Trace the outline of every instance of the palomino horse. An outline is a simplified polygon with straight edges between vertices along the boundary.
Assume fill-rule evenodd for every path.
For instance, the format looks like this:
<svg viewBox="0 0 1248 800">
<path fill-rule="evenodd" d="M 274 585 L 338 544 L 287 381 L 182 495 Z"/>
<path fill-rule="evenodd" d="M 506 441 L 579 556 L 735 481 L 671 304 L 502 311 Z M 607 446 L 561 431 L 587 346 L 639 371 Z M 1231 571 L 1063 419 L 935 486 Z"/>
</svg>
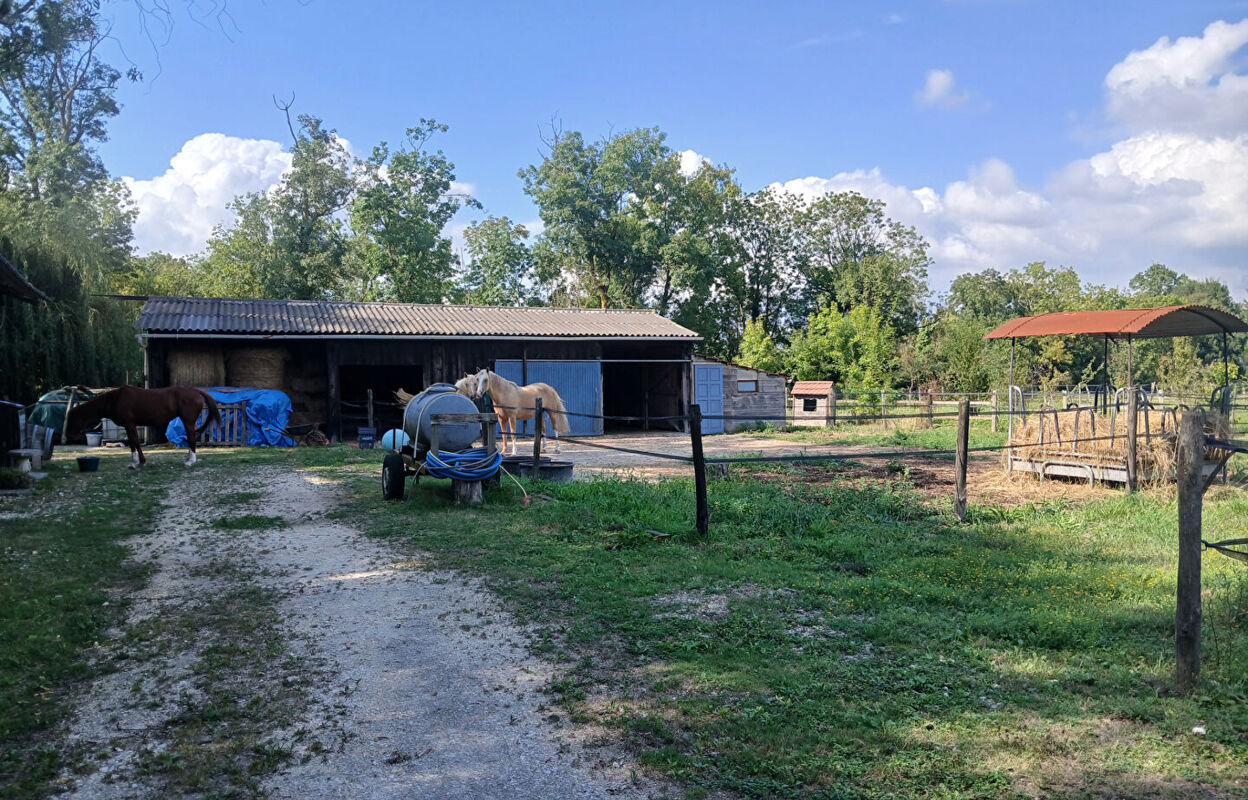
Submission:
<svg viewBox="0 0 1248 800">
<path fill-rule="evenodd" d="M 124 386 L 108 392 L 73 408 L 68 415 L 67 429 L 70 436 L 76 436 L 98 424 L 103 417 L 125 427 L 132 454 L 131 469 L 141 468 L 146 462 L 138 437 L 137 426 L 154 426 L 163 431 L 172 419 L 180 418 L 187 433 L 189 453 L 185 463 L 188 468 L 196 462 L 196 435 L 202 433 L 212 421 L 221 424 L 221 417 L 215 399 L 202 390 L 187 386 L 147 389 L 130 386 Z M 203 424 L 197 431 L 194 427 L 194 423 L 205 403 L 209 411 Z"/>
<path fill-rule="evenodd" d="M 474 396 L 479 398 L 488 391 L 500 424 L 504 451 L 509 427 L 511 435 L 511 455 L 516 455 L 517 444 L 515 434 L 516 422 L 532 419 L 535 415 L 535 399 L 541 398 L 544 411 L 548 412 L 551 419 L 555 454 L 560 452 L 558 436 L 560 431 L 567 432 L 568 426 L 564 404 L 555 389 L 544 383 L 534 383 L 522 387 L 487 369 L 482 369 L 474 377 L 476 384 Z"/>
</svg>

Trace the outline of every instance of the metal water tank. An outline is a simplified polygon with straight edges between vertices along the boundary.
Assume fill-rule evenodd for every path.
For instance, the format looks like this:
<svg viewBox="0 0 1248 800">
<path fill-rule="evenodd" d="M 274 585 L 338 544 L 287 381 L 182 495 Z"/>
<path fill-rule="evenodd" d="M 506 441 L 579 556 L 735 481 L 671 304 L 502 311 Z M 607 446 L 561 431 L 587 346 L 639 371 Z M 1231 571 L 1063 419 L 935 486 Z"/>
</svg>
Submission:
<svg viewBox="0 0 1248 800">
<path fill-rule="evenodd" d="M 434 414 L 475 414 L 479 413 L 472 400 L 459 393 L 452 384 L 438 383 L 430 386 L 410 400 L 405 408 L 403 418 L 403 430 L 415 441 L 428 445 L 431 439 L 432 423 L 430 417 Z M 480 423 L 443 423 L 439 429 L 439 450 L 452 452 L 469 449 L 481 433 Z"/>
</svg>

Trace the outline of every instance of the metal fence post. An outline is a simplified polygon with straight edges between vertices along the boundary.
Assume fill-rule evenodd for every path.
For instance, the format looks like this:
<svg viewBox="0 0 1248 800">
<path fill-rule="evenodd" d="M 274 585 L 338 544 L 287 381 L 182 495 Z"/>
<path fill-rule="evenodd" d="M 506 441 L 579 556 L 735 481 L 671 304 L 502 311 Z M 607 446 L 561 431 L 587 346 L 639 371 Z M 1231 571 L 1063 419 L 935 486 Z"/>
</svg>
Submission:
<svg viewBox="0 0 1248 800">
<path fill-rule="evenodd" d="M 1201 600 L 1201 535 L 1203 498 L 1204 426 L 1204 412 L 1184 411 L 1181 416 L 1177 457 L 1179 548 L 1177 578 L 1175 639 L 1176 653 L 1176 688 L 1181 693 L 1188 693 L 1195 687 L 1200 674 L 1202 609 Z"/>
<path fill-rule="evenodd" d="M 690 404 L 690 420 L 691 444 L 695 478 L 696 508 L 696 527 L 698 535 L 704 537 L 709 534 L 709 506 L 707 496 L 706 467 L 703 451 L 701 425 L 702 415 L 698 404 Z"/>
<path fill-rule="evenodd" d="M 1131 386 L 1128 390 L 1128 400 L 1126 422 L 1126 458 L 1127 486 L 1128 492 L 1135 492 L 1138 487 L 1138 435 L 1137 426 L 1138 404 L 1138 389 Z"/>
<path fill-rule="evenodd" d="M 997 433 L 999 429 L 999 394 L 998 390 L 992 390 L 992 405 L 993 411 L 991 432 Z"/>
</svg>

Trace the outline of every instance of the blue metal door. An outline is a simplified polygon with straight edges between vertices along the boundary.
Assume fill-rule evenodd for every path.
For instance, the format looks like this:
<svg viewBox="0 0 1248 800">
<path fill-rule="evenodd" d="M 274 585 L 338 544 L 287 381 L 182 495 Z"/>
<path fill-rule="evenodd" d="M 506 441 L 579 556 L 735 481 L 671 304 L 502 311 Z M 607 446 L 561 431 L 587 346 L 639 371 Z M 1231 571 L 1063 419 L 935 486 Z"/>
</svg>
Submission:
<svg viewBox="0 0 1248 800">
<path fill-rule="evenodd" d="M 723 366 L 718 364 L 694 364 L 695 399 L 704 417 L 701 427 L 702 433 L 713 434 L 723 433 L 725 429 L 723 418 L 724 409 Z M 722 418 L 705 419 L 712 416 Z"/>
<path fill-rule="evenodd" d="M 602 387 L 601 364 L 597 361 L 528 361 L 527 366 L 527 380 L 522 373 L 522 363 L 517 360 L 501 360 L 495 362 L 495 373 L 518 384 L 545 383 L 553 387 L 563 401 L 567 411 L 579 414 L 602 415 Z M 603 419 L 578 416 L 569 414 L 567 418 L 570 435 L 598 435 L 603 433 Z M 531 434 L 533 429 L 531 420 L 521 423 L 518 433 Z"/>
</svg>

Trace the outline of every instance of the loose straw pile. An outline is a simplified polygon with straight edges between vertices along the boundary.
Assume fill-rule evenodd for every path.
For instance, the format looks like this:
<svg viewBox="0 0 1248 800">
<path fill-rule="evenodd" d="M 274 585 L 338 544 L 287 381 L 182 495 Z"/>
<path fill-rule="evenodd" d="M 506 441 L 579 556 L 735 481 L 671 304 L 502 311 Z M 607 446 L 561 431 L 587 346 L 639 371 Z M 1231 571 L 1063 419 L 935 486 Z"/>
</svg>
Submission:
<svg viewBox="0 0 1248 800">
<path fill-rule="evenodd" d="M 1077 415 L 1072 411 L 1030 413 L 1026 424 L 1014 430 L 1010 443 L 1013 447 L 1009 452 L 1025 461 L 1040 462 L 1057 460 L 1064 457 L 1077 458 L 1079 462 L 1110 466 L 1125 465 L 1127 453 L 1127 413 L 1119 412 L 1115 417 L 1085 411 Z M 1141 474 L 1151 474 L 1157 478 L 1172 475 L 1176 460 L 1178 414 L 1150 409 L 1147 416 L 1141 408 L 1137 418 L 1137 463 Z M 1227 436 L 1230 428 L 1228 419 L 1220 413 L 1209 411 L 1206 415 L 1206 432 L 1218 436 Z"/>
</svg>

